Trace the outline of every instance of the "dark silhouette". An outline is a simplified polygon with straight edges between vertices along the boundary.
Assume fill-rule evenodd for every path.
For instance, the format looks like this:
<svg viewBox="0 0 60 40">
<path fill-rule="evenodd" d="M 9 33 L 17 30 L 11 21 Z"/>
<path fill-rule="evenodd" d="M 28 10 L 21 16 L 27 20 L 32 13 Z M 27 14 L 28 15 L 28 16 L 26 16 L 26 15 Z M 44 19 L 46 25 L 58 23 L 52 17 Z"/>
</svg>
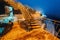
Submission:
<svg viewBox="0 0 60 40">
<path fill-rule="evenodd" d="M 4 29 L 2 33 L 0 35 L 1 38 L 3 36 L 11 30 L 13 25 L 13 22 L 9 21 L 9 23 L 0 23 L 0 27 L 3 27 Z"/>
<path fill-rule="evenodd" d="M 57 23 L 56 21 L 55 26 L 55 31 L 56 31 L 55 35 L 59 38 L 60 38 L 60 23 Z M 56 34 L 57 32 L 57 36 Z"/>
<path fill-rule="evenodd" d="M 4 0 L 0 0 L 0 15 L 3 14 L 5 14 L 5 6 L 8 5 L 8 6 L 10 5 L 6 3 Z"/>
</svg>

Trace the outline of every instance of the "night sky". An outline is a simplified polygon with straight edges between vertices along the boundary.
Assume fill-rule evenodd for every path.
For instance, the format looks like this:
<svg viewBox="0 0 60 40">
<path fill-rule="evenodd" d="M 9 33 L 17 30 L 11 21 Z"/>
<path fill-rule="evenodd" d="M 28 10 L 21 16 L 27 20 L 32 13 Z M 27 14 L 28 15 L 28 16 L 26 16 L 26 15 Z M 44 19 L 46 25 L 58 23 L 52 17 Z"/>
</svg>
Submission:
<svg viewBox="0 0 60 40">
<path fill-rule="evenodd" d="M 27 5 L 34 9 L 39 10 L 37 11 L 42 11 L 42 14 L 46 15 L 47 17 L 52 19 L 59 20 L 60 20 L 60 0 L 16 0 L 18 1 L 25 5 Z"/>
</svg>

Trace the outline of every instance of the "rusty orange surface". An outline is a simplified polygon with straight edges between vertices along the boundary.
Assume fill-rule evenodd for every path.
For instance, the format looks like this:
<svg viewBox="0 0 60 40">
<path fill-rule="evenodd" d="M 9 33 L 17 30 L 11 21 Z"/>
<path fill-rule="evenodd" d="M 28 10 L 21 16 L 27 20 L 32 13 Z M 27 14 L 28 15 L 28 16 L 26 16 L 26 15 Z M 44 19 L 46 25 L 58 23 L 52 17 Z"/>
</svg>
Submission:
<svg viewBox="0 0 60 40">
<path fill-rule="evenodd" d="M 19 27 L 21 26 L 16 22 L 15 22 L 13 27 L 12 30 L 2 37 L 1 40 L 59 40 L 59 39 L 52 35 L 48 32 L 41 28 L 35 29 L 31 30 L 33 31 L 28 32 L 25 30 Z"/>
<path fill-rule="evenodd" d="M 22 28 L 21 29 L 21 24 L 17 23 L 19 22 L 14 22 L 14 24 L 12 28 L 12 30 L 10 30 L 7 34 L 0 38 L 0 40 L 59 40 L 59 39 L 48 32 L 40 27 L 41 26 L 36 26 L 41 28 L 34 29 L 30 31 L 29 32 Z M 4 0 L 9 4 L 16 10 L 19 10 L 17 9 L 21 10 L 21 11 L 25 18 L 26 19 L 28 19 L 27 16 L 30 17 L 28 15 L 24 15 L 24 13 L 27 13 L 25 14 L 29 13 L 27 9 L 24 7 L 26 6 L 24 6 L 20 3 L 14 2 L 14 0 Z M 34 14 L 33 18 L 39 18 L 40 16 L 41 15 L 37 14 L 38 15 L 37 17 L 34 13 L 33 16 Z M 34 27 L 36 27 L 35 25 Z M 20 16 L 19 15 L 19 17 L 20 17 Z"/>
</svg>

